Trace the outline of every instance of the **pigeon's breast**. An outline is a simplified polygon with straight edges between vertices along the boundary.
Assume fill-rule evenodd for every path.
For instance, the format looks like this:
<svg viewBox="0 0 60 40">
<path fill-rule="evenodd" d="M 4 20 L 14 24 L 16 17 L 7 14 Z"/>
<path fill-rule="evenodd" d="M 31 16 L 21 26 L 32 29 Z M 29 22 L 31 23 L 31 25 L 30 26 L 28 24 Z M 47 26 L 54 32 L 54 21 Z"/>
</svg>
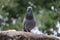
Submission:
<svg viewBox="0 0 60 40">
<path fill-rule="evenodd" d="M 26 29 L 29 29 L 30 30 L 34 28 L 35 26 L 35 20 L 31 19 L 33 20 L 26 20 L 25 25 Z"/>
</svg>

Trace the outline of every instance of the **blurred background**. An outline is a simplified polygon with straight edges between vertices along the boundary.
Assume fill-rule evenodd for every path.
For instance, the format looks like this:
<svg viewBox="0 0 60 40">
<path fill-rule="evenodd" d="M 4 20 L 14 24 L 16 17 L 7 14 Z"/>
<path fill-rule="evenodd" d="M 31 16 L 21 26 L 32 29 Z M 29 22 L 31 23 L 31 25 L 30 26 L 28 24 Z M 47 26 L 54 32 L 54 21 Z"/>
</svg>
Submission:
<svg viewBox="0 0 60 40">
<path fill-rule="evenodd" d="M 49 35 L 53 35 L 60 36 L 60 0 L 0 0 L 0 30 L 9 30 L 10 28 L 10 30 L 14 29 L 18 31 L 22 31 L 23 27 L 22 29 L 22 25 L 23 19 L 26 13 L 26 10 L 28 6 L 32 6 L 33 8 L 33 13 L 36 20 L 36 25 L 38 28 L 40 32 L 41 30 L 41 32 Z"/>
</svg>

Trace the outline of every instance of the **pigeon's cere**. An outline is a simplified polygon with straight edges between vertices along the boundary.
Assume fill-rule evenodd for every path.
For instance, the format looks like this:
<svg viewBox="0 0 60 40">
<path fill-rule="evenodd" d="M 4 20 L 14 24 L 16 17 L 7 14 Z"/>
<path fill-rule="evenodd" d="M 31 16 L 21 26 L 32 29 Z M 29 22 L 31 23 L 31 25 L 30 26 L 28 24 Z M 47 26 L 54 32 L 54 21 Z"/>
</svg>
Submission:
<svg viewBox="0 0 60 40">
<path fill-rule="evenodd" d="M 30 5 L 27 9 L 27 12 L 25 17 L 23 21 L 24 30 L 25 32 L 29 32 L 34 28 L 36 23 L 35 24 L 35 20 L 32 12 L 32 7 Z"/>
</svg>

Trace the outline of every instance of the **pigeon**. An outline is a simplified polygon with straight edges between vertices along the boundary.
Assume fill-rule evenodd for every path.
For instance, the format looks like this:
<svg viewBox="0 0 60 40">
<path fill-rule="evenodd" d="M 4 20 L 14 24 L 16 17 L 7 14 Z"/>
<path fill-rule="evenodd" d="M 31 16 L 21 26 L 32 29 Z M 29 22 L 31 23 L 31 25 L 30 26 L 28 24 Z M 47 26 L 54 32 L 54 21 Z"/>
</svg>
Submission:
<svg viewBox="0 0 60 40">
<path fill-rule="evenodd" d="M 27 12 L 24 18 L 23 23 L 23 31 L 26 32 L 31 32 L 31 30 L 35 27 L 36 23 L 33 15 L 32 8 L 30 5 L 28 8 L 27 6 Z"/>
</svg>

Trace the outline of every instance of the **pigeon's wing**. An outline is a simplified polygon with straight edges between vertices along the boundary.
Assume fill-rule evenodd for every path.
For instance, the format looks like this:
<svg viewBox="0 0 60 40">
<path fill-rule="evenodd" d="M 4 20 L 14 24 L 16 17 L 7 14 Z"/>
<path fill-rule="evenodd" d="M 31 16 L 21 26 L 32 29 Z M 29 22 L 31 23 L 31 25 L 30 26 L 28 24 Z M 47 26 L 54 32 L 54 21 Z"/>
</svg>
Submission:
<svg viewBox="0 0 60 40">
<path fill-rule="evenodd" d="M 26 32 L 30 32 L 29 28 L 28 24 L 29 26 L 27 19 L 24 18 L 23 23 L 23 30 Z"/>
<path fill-rule="evenodd" d="M 26 20 L 24 17 L 22 25 L 23 27 L 23 31 L 27 32 L 25 28 L 25 24 Z"/>
</svg>

